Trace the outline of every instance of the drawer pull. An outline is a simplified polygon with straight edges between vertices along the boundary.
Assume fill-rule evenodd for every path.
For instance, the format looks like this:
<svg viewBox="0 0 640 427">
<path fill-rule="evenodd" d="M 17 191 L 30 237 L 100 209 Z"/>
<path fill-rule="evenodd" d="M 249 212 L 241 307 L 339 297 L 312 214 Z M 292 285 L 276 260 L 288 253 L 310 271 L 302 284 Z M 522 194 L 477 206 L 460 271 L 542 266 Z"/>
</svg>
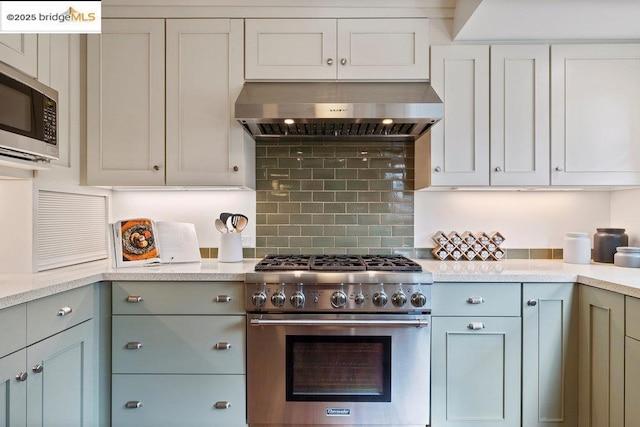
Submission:
<svg viewBox="0 0 640 427">
<path fill-rule="evenodd" d="M 467 327 L 468 329 L 473 330 L 479 330 L 485 328 L 484 324 L 481 322 L 472 322 L 467 325 Z"/>
<path fill-rule="evenodd" d="M 485 302 L 485 300 L 481 297 L 470 297 L 465 301 L 470 304 L 481 304 Z"/>
<path fill-rule="evenodd" d="M 219 401 L 214 404 L 214 408 L 219 409 L 227 409 L 231 407 L 232 406 L 230 402 L 224 401 Z"/>
<path fill-rule="evenodd" d="M 16 378 L 17 381 L 22 382 L 26 381 L 28 377 L 28 373 L 26 372 L 21 372 L 17 374 L 15 378 Z"/>
<path fill-rule="evenodd" d="M 137 409 L 142 407 L 143 405 L 141 401 L 130 401 L 125 404 L 125 408 L 130 409 Z"/>
<path fill-rule="evenodd" d="M 42 372 L 44 368 L 42 364 L 37 364 L 32 367 L 32 371 L 35 373 L 40 373 Z"/>
<path fill-rule="evenodd" d="M 232 299 L 230 296 L 226 295 L 219 295 L 215 297 L 215 302 L 222 303 L 227 303 L 232 301 Z"/>
<path fill-rule="evenodd" d="M 71 307 L 63 307 L 59 309 L 57 313 L 57 316 L 61 316 L 59 317 L 65 316 L 73 312 Z"/>
<path fill-rule="evenodd" d="M 126 300 L 129 303 L 139 303 L 143 301 L 143 299 L 141 296 L 135 295 L 129 295 Z"/>
<path fill-rule="evenodd" d="M 130 342 L 126 344 L 126 349 L 131 350 L 137 350 L 142 348 L 143 346 L 141 342 Z"/>
<path fill-rule="evenodd" d="M 527 305 L 533 307 L 537 305 L 537 301 L 535 300 L 528 300 L 527 303 Z"/>
<path fill-rule="evenodd" d="M 232 347 L 230 343 L 226 342 L 219 342 L 215 344 L 215 349 L 220 350 L 228 350 Z"/>
</svg>

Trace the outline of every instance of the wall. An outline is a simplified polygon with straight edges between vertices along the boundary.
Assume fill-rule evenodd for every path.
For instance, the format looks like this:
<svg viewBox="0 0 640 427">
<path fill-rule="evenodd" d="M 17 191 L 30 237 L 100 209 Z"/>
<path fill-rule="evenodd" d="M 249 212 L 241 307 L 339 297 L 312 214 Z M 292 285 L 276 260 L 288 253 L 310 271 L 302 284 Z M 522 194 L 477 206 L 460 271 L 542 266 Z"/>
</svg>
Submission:
<svg viewBox="0 0 640 427">
<path fill-rule="evenodd" d="M 615 191 L 611 193 L 612 205 L 611 226 L 614 227 L 625 228 L 629 238 L 629 245 L 637 247 L 640 246 L 640 189 L 626 190 Z"/>
</svg>

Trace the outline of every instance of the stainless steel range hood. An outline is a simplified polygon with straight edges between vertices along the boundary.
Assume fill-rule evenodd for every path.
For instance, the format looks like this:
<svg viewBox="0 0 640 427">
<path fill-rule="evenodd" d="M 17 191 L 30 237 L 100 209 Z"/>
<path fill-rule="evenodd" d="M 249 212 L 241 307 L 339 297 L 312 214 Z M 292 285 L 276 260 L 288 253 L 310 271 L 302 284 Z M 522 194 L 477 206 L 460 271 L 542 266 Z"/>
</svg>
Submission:
<svg viewBox="0 0 640 427">
<path fill-rule="evenodd" d="M 443 105 L 441 99 L 427 82 L 250 82 L 245 84 L 235 104 L 235 117 L 254 138 L 347 138 L 413 140 L 426 132 L 429 128 L 443 117 Z"/>
</svg>

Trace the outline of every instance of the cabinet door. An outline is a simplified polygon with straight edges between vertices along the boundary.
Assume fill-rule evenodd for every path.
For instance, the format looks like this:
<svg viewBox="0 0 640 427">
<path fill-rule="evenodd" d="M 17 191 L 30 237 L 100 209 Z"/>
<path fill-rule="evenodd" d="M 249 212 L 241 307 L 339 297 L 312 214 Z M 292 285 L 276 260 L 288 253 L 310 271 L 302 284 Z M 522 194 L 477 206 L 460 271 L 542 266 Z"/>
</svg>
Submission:
<svg viewBox="0 0 640 427">
<path fill-rule="evenodd" d="M 33 77 L 37 77 L 38 67 L 38 34 L 0 34 L 0 61 L 4 62 L 12 66 Z"/>
<path fill-rule="evenodd" d="M 551 104 L 552 108 L 551 125 L 551 160 L 552 174 L 551 183 L 555 185 L 639 185 L 640 179 L 640 123 L 637 119 L 640 115 L 640 43 L 619 45 L 559 45 L 551 47 Z"/>
<path fill-rule="evenodd" d="M 625 427 L 637 427 L 640 422 L 640 341 L 629 337 L 625 337 L 625 402 Z"/>
<path fill-rule="evenodd" d="M 0 427 L 26 427 L 27 405 L 27 389 L 26 380 L 18 377 L 26 374 L 28 379 L 29 373 L 26 372 L 25 365 L 26 351 L 24 349 L 10 355 L 0 358 Z"/>
<path fill-rule="evenodd" d="M 92 398 L 95 387 L 92 370 L 93 344 L 93 321 L 90 320 L 37 343 L 27 348 L 27 362 L 29 369 L 27 402 L 28 408 L 27 420 L 29 426 L 49 426 L 53 427 L 64 426 L 84 426 L 89 427 L 94 425 Z"/>
<path fill-rule="evenodd" d="M 431 83 L 436 92 L 442 97 L 444 104 L 444 118 L 431 128 L 431 185 L 436 186 L 489 186 L 489 47 L 480 45 L 475 46 L 432 46 L 431 51 Z"/>
<path fill-rule="evenodd" d="M 112 388 L 112 425 L 120 427 L 171 427 L 178 426 L 201 427 L 219 426 L 230 427 L 246 427 L 245 375 L 113 375 Z"/>
<path fill-rule="evenodd" d="M 579 425 L 587 427 L 623 427 L 624 421 L 624 295 L 581 285 L 579 292 L 579 376 Z"/>
<path fill-rule="evenodd" d="M 425 80 L 429 79 L 429 19 L 338 19 L 338 31 L 337 78 L 342 79 L 404 79 Z"/>
<path fill-rule="evenodd" d="M 163 185 L 165 181 L 165 22 L 161 19 L 105 19 L 102 23 L 102 35 L 88 35 L 87 63 L 87 185 Z"/>
<path fill-rule="evenodd" d="M 526 283 L 523 289 L 523 356 L 522 377 L 523 427 L 577 427 L 578 386 L 577 319 L 577 288 L 574 284 L 534 283 Z"/>
<path fill-rule="evenodd" d="M 432 317 L 432 425 L 448 427 L 467 426 L 482 427 L 509 426 L 520 427 L 521 330 L 521 322 L 519 317 Z"/>
<path fill-rule="evenodd" d="M 246 64 L 245 79 L 292 79 L 296 80 L 319 79 L 335 79 L 338 60 L 336 53 L 336 19 L 248 19 L 244 22 L 246 27 L 245 60 Z"/>
<path fill-rule="evenodd" d="M 550 174 L 549 161 L 549 47 L 545 45 L 506 45 L 491 47 L 491 157 L 491 185 L 549 185 Z"/>
<path fill-rule="evenodd" d="M 234 103 L 242 87 L 243 55 L 243 20 L 214 20 L 185 19 L 167 21 L 166 89 L 167 93 L 167 129 L 166 154 L 167 160 L 166 183 L 171 185 L 244 185 L 244 132 L 234 117 Z"/>
</svg>

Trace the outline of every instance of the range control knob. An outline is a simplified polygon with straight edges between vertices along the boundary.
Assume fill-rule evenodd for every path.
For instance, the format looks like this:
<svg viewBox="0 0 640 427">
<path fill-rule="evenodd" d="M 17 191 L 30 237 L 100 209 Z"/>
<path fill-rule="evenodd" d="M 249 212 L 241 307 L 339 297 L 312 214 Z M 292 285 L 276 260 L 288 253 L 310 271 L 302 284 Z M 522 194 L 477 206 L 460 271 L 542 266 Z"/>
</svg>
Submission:
<svg viewBox="0 0 640 427">
<path fill-rule="evenodd" d="M 252 299 L 252 304 L 257 307 L 261 307 L 264 306 L 267 300 L 267 296 L 265 292 L 261 291 L 256 291 L 252 296 L 251 301 Z"/>
<path fill-rule="evenodd" d="M 411 304 L 415 307 L 421 307 L 425 305 L 426 303 L 426 297 L 423 293 L 419 292 L 416 292 L 412 294 L 411 299 Z"/>
<path fill-rule="evenodd" d="M 354 300 L 355 304 L 360 305 L 364 304 L 365 300 L 365 296 L 361 293 L 360 293 L 356 295 L 355 294 Z"/>
<path fill-rule="evenodd" d="M 291 304 L 296 308 L 300 308 L 304 306 L 305 301 L 305 297 L 301 290 L 297 290 L 299 291 L 296 291 L 291 295 L 290 300 Z"/>
<path fill-rule="evenodd" d="M 345 293 L 342 291 L 337 291 L 332 294 L 331 299 L 331 305 L 335 308 L 341 308 L 345 307 L 347 301 L 347 297 Z"/>
<path fill-rule="evenodd" d="M 281 291 L 276 291 L 271 297 L 271 303 L 276 307 L 281 307 L 285 304 L 286 300 L 285 294 Z"/>
<path fill-rule="evenodd" d="M 396 307 L 402 307 L 406 304 L 407 300 L 406 294 L 404 292 L 400 291 L 395 293 L 394 293 L 392 297 L 392 304 Z"/>
<path fill-rule="evenodd" d="M 378 307 L 383 307 L 387 304 L 388 298 L 385 292 L 384 291 L 380 291 L 375 293 L 372 298 L 373 304 Z"/>
</svg>

